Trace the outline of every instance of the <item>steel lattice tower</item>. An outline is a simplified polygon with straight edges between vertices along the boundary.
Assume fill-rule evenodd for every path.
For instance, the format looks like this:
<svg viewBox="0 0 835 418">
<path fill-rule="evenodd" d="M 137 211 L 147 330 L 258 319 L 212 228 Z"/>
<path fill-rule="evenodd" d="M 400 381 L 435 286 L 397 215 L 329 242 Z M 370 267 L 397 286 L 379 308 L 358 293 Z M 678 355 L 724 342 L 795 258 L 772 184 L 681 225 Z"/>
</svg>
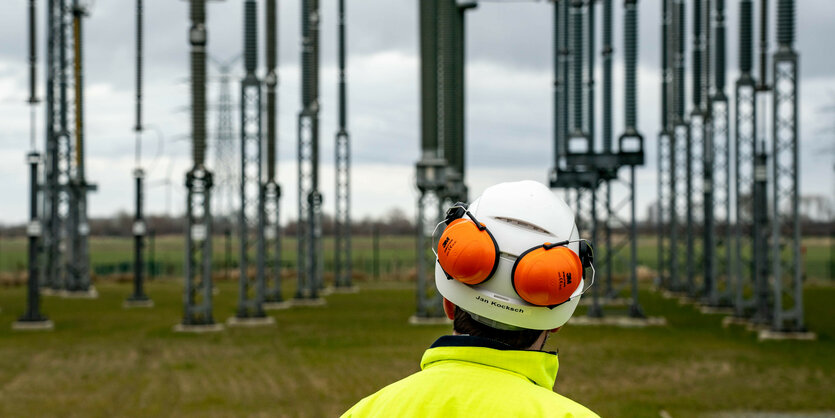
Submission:
<svg viewBox="0 0 835 418">
<path fill-rule="evenodd" d="M 231 88 L 231 82 L 232 65 L 240 57 L 236 57 L 224 62 L 216 63 L 219 75 L 219 89 L 216 119 L 215 146 L 214 150 L 215 190 L 214 197 L 215 219 L 221 219 L 227 228 L 234 223 L 236 202 L 235 194 L 239 187 L 238 177 L 235 172 L 237 165 L 235 159 L 237 155 L 234 148 L 237 136 L 234 131 L 233 110 L 233 102 Z"/>
<path fill-rule="evenodd" d="M 260 199 L 261 205 L 260 210 L 263 221 L 262 235 L 263 239 L 263 244 L 259 246 L 259 265 L 262 266 L 259 272 L 263 278 L 258 278 L 264 282 L 264 302 L 272 304 L 283 301 L 281 286 L 281 235 L 279 211 L 280 205 L 281 189 L 276 180 L 276 165 L 278 133 L 277 126 L 277 89 L 278 83 L 277 60 L 277 0 L 266 0 L 266 53 L 267 73 L 265 79 L 267 94 L 266 120 L 267 170 L 267 179 L 261 186 Z"/>
<path fill-rule="evenodd" d="M 46 170 L 43 199 L 45 220 L 43 275 L 42 284 L 54 292 L 60 291 L 67 296 L 95 297 L 96 293 L 90 286 L 88 241 L 89 227 L 87 223 L 86 193 L 96 188 L 86 182 L 84 172 L 82 26 L 82 18 L 87 11 L 75 0 L 70 7 L 65 0 L 51 0 L 47 6 L 47 31 Z M 68 65 L 73 64 L 71 78 Z"/>
<path fill-rule="evenodd" d="M 753 4 L 751 0 L 741 0 L 740 4 L 739 55 L 740 75 L 735 84 L 735 117 L 734 142 L 735 220 L 734 229 L 735 233 L 733 271 L 735 278 L 735 315 L 741 318 L 747 316 L 747 310 L 753 306 L 753 300 L 747 298 L 745 288 L 754 286 L 754 260 L 743 251 L 745 245 L 753 241 L 753 214 L 754 165 L 755 145 L 757 133 L 756 116 L 756 83 L 753 73 Z"/>
<path fill-rule="evenodd" d="M 708 125 L 705 102 L 705 76 L 704 59 L 707 54 L 705 37 L 703 0 L 693 0 L 693 20 L 692 24 L 693 34 L 693 42 L 691 67 L 692 73 L 691 109 L 689 121 L 689 139 L 687 143 L 686 177 L 685 236 L 685 267 L 686 273 L 685 290 L 690 298 L 696 298 L 699 294 L 699 286 L 697 282 L 699 274 L 697 266 L 701 264 L 698 259 L 697 249 L 699 246 L 697 241 L 698 233 L 698 209 L 703 206 L 701 181 L 706 157 L 704 150 L 705 139 Z M 684 12 L 678 24 L 684 26 L 686 22 Z"/>
<path fill-rule="evenodd" d="M 214 324 L 212 309 L 212 250 L 211 239 L 212 225 L 211 206 L 212 174 L 205 166 L 206 136 L 206 53 L 207 37 L 205 0 L 190 0 L 190 11 L 191 25 L 189 32 L 191 70 L 192 130 L 192 151 L 193 167 L 186 175 L 187 198 L 186 207 L 187 212 L 185 281 L 184 294 L 184 314 L 182 323 L 177 329 L 188 330 L 198 327 L 217 330 L 223 327 Z"/>
<path fill-rule="evenodd" d="M 772 150 L 771 178 L 772 182 L 771 204 L 772 214 L 771 258 L 774 289 L 774 313 L 772 327 L 773 331 L 805 331 L 803 307 L 801 241 L 801 232 L 798 206 L 800 194 L 799 187 L 798 112 L 798 55 L 794 49 L 795 27 L 795 4 L 793 0 L 777 0 L 777 49 L 773 56 L 773 63 Z M 784 303 L 790 301 L 787 309 Z"/>
<path fill-rule="evenodd" d="M 685 5 L 683 0 L 672 0 L 671 8 L 672 22 L 670 26 L 672 71 L 671 98 L 673 109 L 671 114 L 672 128 L 670 135 L 670 165 L 671 170 L 669 202 L 670 242 L 670 289 L 677 292 L 687 291 L 687 282 L 681 280 L 687 277 L 687 266 L 692 266 L 691 252 L 688 245 L 687 214 L 689 210 L 691 181 L 690 177 L 692 165 L 690 138 L 691 134 L 689 123 L 685 115 L 686 102 L 685 91 L 685 48 L 686 42 L 685 19 Z"/>
<path fill-rule="evenodd" d="M 634 167 L 643 164 L 643 138 L 637 130 L 637 1 L 625 1 L 624 6 L 624 53 L 626 126 L 615 147 L 612 122 L 613 90 L 612 58 L 614 53 L 613 38 L 613 1 L 603 0 L 602 29 L 602 132 L 596 132 L 596 36 L 596 1 L 562 0 L 554 2 L 554 168 L 551 172 L 551 186 L 573 190 L 576 222 L 580 230 L 588 230 L 599 256 L 597 264 L 602 283 L 589 291 L 591 299 L 588 316 L 592 318 L 603 318 L 605 306 L 614 304 L 628 286 L 630 295 L 627 315 L 633 318 L 645 319 L 637 299 L 637 275 L 634 268 L 622 283 L 615 283 L 612 276 L 613 265 L 617 255 L 628 248 L 630 261 L 636 259 L 636 239 L 634 217 Z M 613 240 L 612 226 L 627 230 L 624 238 Z M 626 178 L 621 178 L 618 174 L 620 167 L 630 167 Z M 619 188 L 622 196 L 617 202 L 612 198 L 613 190 Z M 629 206 L 629 215 L 625 217 L 619 212 Z"/>
<path fill-rule="evenodd" d="M 255 73 L 257 66 L 257 6 L 255 0 L 245 0 L 244 5 L 244 60 L 245 74 L 241 82 L 240 122 L 241 136 L 240 207 L 238 215 L 240 252 L 239 257 L 239 294 L 236 318 L 259 318 L 266 317 L 262 306 L 265 290 L 263 265 L 264 227 L 264 213 L 261 200 L 262 178 L 262 133 L 261 84 Z M 249 270 L 255 264 L 255 274 L 251 276 Z M 257 258 L 252 258 L 253 249 Z"/>
<path fill-rule="evenodd" d="M 335 228 L 335 267 L 334 286 L 338 289 L 352 289 L 351 225 L 350 208 L 350 137 L 347 130 L 347 98 L 346 87 L 345 14 L 345 0 L 339 0 L 338 21 L 338 120 L 338 129 L 336 134 L 335 159 L 336 173 Z"/>
<path fill-rule="evenodd" d="M 672 258 L 670 213 L 672 213 L 670 193 L 672 189 L 672 144 L 671 140 L 673 128 L 671 123 L 672 69 L 671 51 L 669 37 L 671 31 L 672 17 L 671 4 L 670 0 L 662 0 L 661 25 L 661 64 L 662 68 L 661 81 L 661 125 L 658 135 L 657 184 L 656 221 L 657 245 L 657 271 L 656 284 L 669 289 L 673 287 L 671 274 Z"/>
<path fill-rule="evenodd" d="M 323 259 L 322 242 L 321 212 L 322 198 L 319 188 L 319 34 L 320 15 L 318 0 L 303 0 L 301 17 L 302 53 L 301 59 L 302 65 L 302 109 L 298 117 L 298 140 L 297 144 L 298 160 L 298 221 L 297 226 L 298 248 L 298 281 L 295 299 L 299 302 L 307 298 L 314 303 L 323 303 L 319 296 L 320 289 L 323 285 L 322 276 Z"/>
<path fill-rule="evenodd" d="M 710 171 L 705 174 L 705 202 L 712 202 L 705 205 L 704 249 L 707 302 L 710 306 L 728 307 L 732 305 L 734 286 L 732 267 L 732 249 L 733 237 L 731 203 L 732 199 L 731 190 L 732 175 L 731 166 L 730 110 L 726 90 L 726 36 L 724 0 L 714 0 L 713 23 L 714 36 L 713 89 L 709 104 L 712 135 L 705 154 L 713 157 Z"/>
<path fill-rule="evenodd" d="M 434 285 L 434 256 L 431 250 L 434 245 L 433 231 L 442 215 L 441 194 L 444 186 L 447 162 L 443 158 L 439 134 L 439 67 L 440 61 L 438 51 L 440 39 L 439 34 L 439 0 L 424 0 L 419 2 L 421 79 L 421 157 L 416 166 L 419 195 L 417 202 L 417 243 L 416 248 L 417 278 L 416 296 L 417 300 L 415 318 L 442 318 L 443 313 L 440 296 Z"/>
</svg>

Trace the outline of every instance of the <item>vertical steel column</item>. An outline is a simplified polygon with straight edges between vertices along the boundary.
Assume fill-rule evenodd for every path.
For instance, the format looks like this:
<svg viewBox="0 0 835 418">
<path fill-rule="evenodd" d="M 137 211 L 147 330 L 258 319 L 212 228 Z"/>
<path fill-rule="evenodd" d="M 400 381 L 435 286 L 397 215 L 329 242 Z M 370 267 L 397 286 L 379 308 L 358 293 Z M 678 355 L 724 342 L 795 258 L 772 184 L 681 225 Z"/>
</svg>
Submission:
<svg viewBox="0 0 835 418">
<path fill-rule="evenodd" d="M 552 52 L 554 84 L 553 95 L 553 165 L 551 176 L 555 180 L 559 169 L 563 153 L 563 147 L 566 129 L 566 122 L 562 116 L 564 109 L 563 98 L 566 93 L 566 85 L 565 74 L 563 70 L 564 53 L 564 49 L 565 38 L 563 34 L 565 30 L 561 23 L 561 10 L 565 1 L 559 0 L 554 0 L 553 5 L 552 38 Z"/>
<path fill-rule="evenodd" d="M 239 257 L 239 294 L 236 318 L 264 317 L 263 305 L 264 295 L 264 209 L 261 197 L 262 183 L 262 131 L 261 84 L 255 72 L 257 68 L 257 6 L 255 0 L 245 0 L 244 5 L 244 60 L 245 74 L 241 82 L 240 120 L 241 136 L 241 163 L 239 229 L 240 252 Z M 250 277 L 250 266 L 255 263 L 255 274 Z"/>
<path fill-rule="evenodd" d="M 350 207 L 350 138 L 347 128 L 346 58 L 345 21 L 345 0 L 339 0 L 338 6 L 338 128 L 335 139 L 335 161 L 336 169 L 335 184 L 336 188 L 335 211 L 335 264 L 334 287 L 341 289 L 352 289 L 351 223 Z"/>
<path fill-rule="evenodd" d="M 613 51 L 612 40 L 613 14 L 612 0 L 603 0 L 602 48 L 603 66 L 602 111 L 602 152 L 607 155 L 613 153 L 612 140 L 612 57 Z M 606 210 L 607 218 L 603 225 L 603 238 L 605 250 L 604 264 L 605 262 L 606 298 L 612 298 L 616 296 L 612 286 L 612 265 L 614 260 L 612 242 L 611 219 L 614 211 L 612 199 L 612 187 L 611 180 L 607 178 L 604 182 L 604 203 Z M 598 249 L 604 247 L 598 245 Z"/>
<path fill-rule="evenodd" d="M 65 99 L 60 93 L 59 84 L 64 60 L 63 45 L 62 41 L 64 34 L 62 0 L 48 0 L 46 9 L 47 47 L 45 119 L 46 123 L 45 136 L 45 176 L 43 197 L 45 229 L 43 248 L 44 255 L 43 259 L 44 267 L 40 272 L 43 276 L 42 285 L 50 291 L 55 292 L 63 288 L 64 271 L 63 220 L 61 216 L 61 202 L 65 194 L 60 184 L 62 179 L 60 167 L 59 140 L 63 135 L 61 125 L 60 111 L 64 107 Z"/>
<path fill-rule="evenodd" d="M 672 7 L 672 14 L 671 37 L 673 41 L 672 68 L 672 95 L 673 102 L 670 162 L 671 173 L 670 188 L 670 238 L 671 264 L 670 275 L 671 290 L 677 292 L 690 290 L 680 282 L 681 264 L 680 255 L 685 254 L 685 268 L 693 263 L 687 263 L 687 255 L 691 254 L 687 249 L 688 238 L 685 219 L 685 228 L 681 228 L 680 210 L 689 211 L 688 205 L 690 182 L 690 170 L 691 166 L 690 153 L 690 127 L 685 115 L 686 100 L 685 83 L 685 47 L 686 43 L 685 18 L 685 4 L 683 0 L 673 0 Z M 684 239 L 685 243 L 683 251 L 679 239 Z"/>
<path fill-rule="evenodd" d="M 640 154 L 640 164 L 643 165 L 643 137 L 637 130 L 638 110 L 637 100 L 638 90 L 637 64 L 638 60 L 638 0 L 626 0 L 624 4 L 624 64 L 625 98 L 624 102 L 625 116 L 625 127 L 624 132 L 619 139 L 619 149 L 621 153 Z M 635 318 L 645 318 L 638 299 L 637 267 L 638 263 L 637 252 L 638 242 L 636 221 L 636 181 L 635 168 L 638 162 L 634 161 L 629 164 L 629 193 L 628 197 L 630 208 L 628 239 L 630 250 L 630 270 L 629 274 L 630 296 L 629 316 Z"/>
<path fill-rule="evenodd" d="M 702 0 L 693 0 L 693 12 L 692 91 L 692 108 L 688 125 L 689 133 L 686 149 L 686 187 L 685 191 L 686 247 L 685 259 L 686 267 L 686 292 L 691 298 L 695 298 L 698 293 L 696 281 L 698 262 L 696 252 L 697 221 L 695 218 L 696 206 L 704 204 L 695 198 L 700 194 L 699 185 L 697 181 L 700 177 L 698 170 L 702 168 L 704 158 L 702 146 L 704 141 L 704 101 L 703 88 L 704 84 L 703 71 L 703 61 L 704 45 L 702 11 Z M 685 26 L 687 21 L 683 13 L 680 21 L 681 27 Z"/>
<path fill-rule="evenodd" d="M 39 101 L 37 97 L 37 35 L 36 0 L 30 0 L 28 13 L 29 45 L 29 94 L 28 102 L 30 106 L 30 151 L 27 157 L 30 171 L 29 216 L 29 222 L 27 226 L 28 246 L 28 272 L 26 310 L 22 316 L 18 319 L 18 323 L 32 323 L 49 324 L 47 317 L 41 313 L 40 306 L 39 278 L 40 260 L 40 237 L 42 233 L 42 225 L 38 215 L 38 173 L 40 161 L 40 155 L 35 151 L 36 119 L 35 107 Z"/>
<path fill-rule="evenodd" d="M 725 0 L 715 0 L 714 21 L 715 40 L 713 46 L 715 52 L 713 78 L 714 88 L 710 103 L 710 111 L 712 126 L 712 149 L 713 162 L 710 183 L 712 194 L 712 203 L 713 228 L 705 227 L 705 233 L 713 235 L 714 244 L 705 241 L 705 251 L 710 250 L 713 256 L 713 263 L 709 271 L 712 277 L 708 291 L 708 303 L 712 306 L 732 306 L 734 287 L 732 278 L 733 236 L 731 205 L 732 198 L 731 191 L 731 169 L 730 114 L 728 100 L 725 90 L 726 82 L 726 47 Z"/>
<path fill-rule="evenodd" d="M 135 216 L 132 230 L 134 237 L 134 287 L 133 294 L 127 300 L 128 305 L 137 302 L 143 302 L 147 303 L 148 299 L 144 292 L 143 286 L 145 262 L 143 257 L 144 239 L 146 228 L 143 213 L 143 188 L 144 172 L 141 167 L 141 136 L 143 128 L 142 123 L 142 76 L 143 0 L 136 0 L 136 80 L 135 123 L 134 130 L 136 134 L 135 142 L 136 152 L 136 167 L 134 171 L 135 187 Z"/>
<path fill-rule="evenodd" d="M 800 199 L 799 181 L 798 98 L 798 56 L 794 48 L 795 26 L 795 2 L 791 0 L 777 0 L 777 39 L 778 47 L 773 57 L 773 68 L 774 82 L 773 86 L 772 151 L 772 240 L 771 257 L 774 279 L 774 313 L 772 329 L 776 331 L 805 331 L 803 304 L 801 242 L 801 233 L 798 203 Z M 790 301 L 788 308 L 784 308 L 786 301 Z"/>
<path fill-rule="evenodd" d="M 39 238 L 43 229 L 38 216 L 38 167 L 41 159 L 37 152 L 33 151 L 27 155 L 30 171 L 30 193 L 29 197 L 30 211 L 29 222 L 27 226 L 28 246 L 28 271 L 26 309 L 25 313 L 18 319 L 18 323 L 49 323 L 48 318 L 40 312 L 40 295 L 38 282 L 39 256 Z M 29 100 L 36 100 L 33 89 Z M 35 8 L 32 4 L 30 12 Z"/>
<path fill-rule="evenodd" d="M 414 317 L 417 321 L 426 318 L 443 318 L 444 314 L 440 296 L 435 287 L 434 274 L 435 255 L 431 251 L 435 243 L 432 234 L 435 227 L 442 218 L 441 205 L 441 194 L 446 183 L 447 163 L 442 157 L 443 152 L 440 140 L 441 109 L 442 103 L 439 92 L 440 74 L 443 70 L 440 66 L 439 2 L 445 0 L 423 0 L 419 2 L 421 102 L 421 158 L 416 165 L 418 190 L 416 230 L 416 259 L 417 267 L 416 290 L 416 311 Z"/>
<path fill-rule="evenodd" d="M 597 213 L 597 188 L 598 184 L 594 184 L 592 188 L 589 190 L 591 195 L 591 216 L 592 242 L 594 243 L 598 242 L 599 234 L 599 229 Z M 602 318 L 604 314 L 600 301 L 600 286 L 592 286 L 592 300 L 587 312 L 587 316 L 593 318 Z M 577 212 L 580 212 L 579 207 Z"/>
<path fill-rule="evenodd" d="M 209 326 L 214 324 L 212 312 L 212 239 L 211 195 L 212 185 L 212 174 L 205 167 L 206 133 L 206 56 L 207 34 L 205 23 L 205 0 L 190 0 L 191 25 L 189 32 L 192 89 L 191 93 L 192 125 L 192 151 L 193 167 L 186 175 L 187 198 L 186 207 L 187 226 L 186 233 L 186 252 L 183 326 Z"/>
<path fill-rule="evenodd" d="M 302 0 L 302 7 L 302 110 L 299 115 L 298 126 L 298 198 L 299 202 L 298 223 L 298 287 L 295 298 L 304 299 L 319 300 L 319 291 L 322 284 L 321 211 L 322 197 L 319 191 L 319 125 L 318 114 L 319 110 L 318 93 L 319 65 L 319 0 Z"/>
<path fill-rule="evenodd" d="M 72 15 L 74 74 L 73 84 L 74 88 L 74 101 L 75 143 L 69 147 L 74 153 L 74 164 L 70 164 L 69 190 L 69 216 L 68 231 L 70 248 L 67 263 L 67 277 L 66 290 L 73 292 L 88 293 L 91 289 L 89 263 L 89 244 L 88 240 L 89 230 L 87 215 L 87 191 L 91 189 L 86 182 L 85 175 L 84 136 L 83 70 L 82 31 L 82 19 L 86 14 L 86 10 L 80 5 L 78 0 L 73 0 Z"/>
<path fill-rule="evenodd" d="M 280 206 L 281 188 L 276 180 L 276 165 L 278 136 L 277 117 L 277 89 L 278 83 L 277 60 L 278 53 L 277 40 L 277 0 L 266 0 L 266 55 L 267 73 L 265 79 L 267 94 L 266 116 L 267 172 L 266 182 L 262 184 L 260 189 L 261 215 L 263 219 L 263 238 L 264 244 L 259 247 L 261 263 L 263 263 L 264 302 L 275 303 L 283 301 L 281 286 L 281 243 Z"/>
<path fill-rule="evenodd" d="M 671 199 L 667 194 L 671 189 L 670 181 L 672 177 L 671 154 L 671 135 L 670 116 L 672 108 L 670 99 L 672 74 L 669 39 L 672 20 L 670 4 L 672 0 L 662 0 L 661 45 L 661 64 L 662 68 L 661 85 L 661 126 L 658 133 L 657 182 L 658 199 L 656 209 L 657 222 L 656 226 L 657 240 L 657 272 L 656 283 L 670 290 L 670 260 L 671 248 L 668 242 L 670 235 L 669 227 L 665 222 L 671 212 L 669 205 Z"/>
<path fill-rule="evenodd" d="M 757 135 L 756 112 L 756 82 L 753 76 L 753 0 L 740 0 L 739 56 L 740 75 L 735 84 L 735 109 L 734 150 L 735 162 L 734 167 L 735 213 L 734 236 L 735 234 L 733 269 L 735 294 L 734 295 L 734 315 L 739 318 L 746 317 L 753 301 L 745 295 L 754 292 L 747 292 L 746 287 L 754 285 L 754 261 L 750 254 L 753 237 L 753 219 L 754 205 L 753 201 L 755 144 Z"/>
<path fill-rule="evenodd" d="M 714 181 L 714 141 L 712 105 L 712 93 L 714 86 L 711 66 L 713 49 L 712 41 L 713 19 L 711 0 L 704 0 L 702 12 L 703 18 L 703 71 L 702 104 L 703 109 L 702 168 L 701 186 L 702 198 L 702 240 L 701 253 L 702 257 L 701 268 L 703 281 L 698 293 L 703 303 L 711 304 L 711 296 L 714 292 L 716 279 L 716 249 L 715 222 Z"/>
<path fill-rule="evenodd" d="M 755 310 L 751 319 L 753 323 L 767 325 L 772 322 L 772 313 L 770 297 L 769 280 L 770 270 L 769 261 L 769 237 L 770 239 L 767 187 L 768 180 L 767 167 L 768 154 L 766 149 L 768 132 L 767 125 L 767 118 L 768 98 L 771 88 L 768 81 L 768 0 L 761 0 L 760 5 L 759 75 L 758 84 L 755 91 L 755 99 L 757 103 L 755 118 L 757 129 L 754 145 L 754 167 L 753 212 L 754 224 L 753 228 L 754 290 Z"/>
<path fill-rule="evenodd" d="M 60 230 L 56 232 L 58 250 L 56 262 L 60 264 L 55 281 L 60 287 L 52 290 L 59 292 L 64 291 L 70 286 L 68 281 L 72 246 L 69 240 L 76 228 L 72 223 L 71 208 L 71 156 L 72 150 L 69 118 L 70 105 L 68 97 L 68 89 L 67 68 L 69 61 L 67 54 L 67 30 L 73 26 L 66 24 L 69 16 L 66 0 L 58 0 L 56 12 L 58 21 L 57 70 L 58 88 L 56 97 L 57 101 L 58 121 L 56 136 L 55 162 L 56 168 L 55 196 L 56 216 L 54 222 Z"/>
</svg>

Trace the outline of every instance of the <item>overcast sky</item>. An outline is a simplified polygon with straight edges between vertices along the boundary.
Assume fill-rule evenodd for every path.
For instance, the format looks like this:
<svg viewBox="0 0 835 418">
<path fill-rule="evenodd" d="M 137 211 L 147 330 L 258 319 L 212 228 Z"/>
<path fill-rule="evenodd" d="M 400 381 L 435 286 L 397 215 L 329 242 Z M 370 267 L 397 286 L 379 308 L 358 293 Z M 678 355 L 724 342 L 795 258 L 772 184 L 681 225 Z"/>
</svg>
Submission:
<svg viewBox="0 0 835 418">
<path fill-rule="evenodd" d="M 492 0 L 467 13 L 466 149 L 467 181 L 473 197 L 495 182 L 528 178 L 545 182 L 552 163 L 552 8 L 546 1 L 521 2 Z M 347 0 L 349 125 L 352 143 L 353 217 L 380 216 L 397 207 L 412 215 L 415 207 L 414 165 L 420 155 L 417 0 Z M 132 210 L 134 153 L 134 0 L 87 0 L 91 14 L 85 21 L 85 80 L 87 177 L 100 188 L 89 199 L 91 217 Z M 189 26 L 186 1 L 145 0 L 145 125 L 142 162 L 149 172 L 146 200 L 148 213 L 182 213 L 185 204 L 184 173 L 190 167 L 188 57 L 187 30 Z M 798 45 L 801 61 L 800 109 L 801 193 L 833 197 L 833 163 L 835 159 L 835 61 L 831 41 L 834 35 L 835 1 L 829 0 L 798 0 Z M 30 138 L 28 96 L 26 0 L 3 0 L 0 5 L 0 179 L 0 223 L 20 222 L 27 217 L 27 171 L 25 160 Z M 279 90 L 279 181 L 284 190 L 281 206 L 284 220 L 296 215 L 296 118 L 300 108 L 299 75 L 299 1 L 279 0 L 280 85 Z M 641 217 L 656 196 L 656 136 L 659 126 L 659 2 L 652 0 L 640 1 L 639 130 L 646 136 L 647 164 L 639 170 L 638 206 Z M 333 213 L 333 149 L 336 115 L 336 0 L 322 1 L 321 88 L 322 185 L 325 212 Z M 242 0 L 208 1 L 209 54 L 220 62 L 238 56 L 242 47 Z M 728 1 L 728 86 L 732 86 L 737 73 L 737 1 Z M 615 133 L 622 131 L 622 40 L 615 36 Z M 39 1 L 39 97 L 44 97 L 44 1 Z M 43 150 L 44 136 L 43 104 L 37 107 L 36 148 Z M 211 67 L 210 101 L 216 101 L 218 89 L 216 65 Z M 232 91 L 237 95 L 242 63 L 235 66 Z M 621 34 L 621 3 L 616 1 L 616 34 Z M 215 131 L 214 115 L 209 116 L 210 135 Z M 210 142 L 209 167 L 215 166 Z M 259 21 L 259 36 L 263 36 L 263 19 Z M 264 59 L 258 62 L 263 75 Z"/>
</svg>

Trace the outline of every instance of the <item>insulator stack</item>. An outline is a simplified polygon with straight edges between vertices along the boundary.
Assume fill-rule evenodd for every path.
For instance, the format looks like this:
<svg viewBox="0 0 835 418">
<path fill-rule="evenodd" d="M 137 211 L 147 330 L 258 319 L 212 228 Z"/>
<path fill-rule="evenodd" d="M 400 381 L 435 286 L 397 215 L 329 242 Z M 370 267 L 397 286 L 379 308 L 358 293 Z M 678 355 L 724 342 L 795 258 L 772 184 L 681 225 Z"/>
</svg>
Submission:
<svg viewBox="0 0 835 418">
<path fill-rule="evenodd" d="M 670 25 L 671 21 L 670 16 L 670 0 L 661 0 L 662 6 L 661 44 L 662 81 L 661 96 L 661 122 L 662 130 L 669 130 L 669 121 L 670 109 L 669 105 L 671 92 L 671 70 L 669 48 Z"/>
<path fill-rule="evenodd" d="M 739 42 L 739 59 L 740 71 L 744 74 L 751 74 L 753 67 L 753 4 L 751 0 L 744 0 L 740 3 Z"/>
<path fill-rule="evenodd" d="M 685 74 L 685 43 L 686 39 L 685 22 L 685 5 L 683 0 L 677 0 L 674 4 L 673 16 L 674 44 L 675 51 L 673 59 L 674 75 L 674 105 L 676 120 L 680 122 L 684 119 L 685 111 L 685 87 L 686 83 Z"/>
<path fill-rule="evenodd" d="M 637 130 L 637 32 L 637 0 L 627 0 L 625 6 L 624 37 L 625 82 L 625 125 L 627 131 L 633 130 Z"/>
<path fill-rule="evenodd" d="M 190 34 L 190 40 L 192 45 L 191 58 L 192 99 L 193 160 L 196 167 L 204 167 L 205 161 L 206 139 L 206 96 L 205 92 L 206 72 L 206 50 L 205 5 L 205 1 L 191 0 L 191 17 L 193 24 Z"/>
<path fill-rule="evenodd" d="M 255 73 L 257 66 L 257 60 L 258 56 L 257 47 L 257 29 L 256 4 L 254 0 L 247 0 L 245 4 L 244 15 L 244 62 L 247 75 Z"/>
<path fill-rule="evenodd" d="M 37 71 L 37 42 L 36 33 L 37 29 L 36 8 L 36 0 L 30 0 L 29 5 L 29 69 L 30 93 L 28 101 L 30 104 L 34 104 L 38 102 L 37 95 L 37 79 L 36 75 Z"/>
<path fill-rule="evenodd" d="M 726 51 L 725 47 L 726 41 L 726 31 L 724 9 L 724 0 L 715 0 L 715 48 L 714 77 L 715 89 L 718 95 L 724 96 L 726 84 Z"/>
<path fill-rule="evenodd" d="M 602 143 L 604 152 L 611 152 L 612 148 L 612 57 L 613 50 L 612 43 L 612 0 L 604 0 L 603 5 L 603 26 L 602 30 L 603 54 L 603 92 L 602 90 L 603 112 Z"/>
<path fill-rule="evenodd" d="M 794 0 L 778 0 L 777 33 L 777 38 L 778 44 L 782 47 L 790 47 L 794 45 L 795 31 L 795 4 Z"/>
<path fill-rule="evenodd" d="M 135 116 L 136 124 L 134 128 L 135 132 L 142 132 L 142 127 L 142 64 L 143 58 L 142 54 L 143 46 L 142 39 L 143 41 L 143 12 L 143 0 L 137 0 L 136 21 L 136 103 Z M 137 151 L 137 161 L 140 159 Z M 137 143 L 137 150 L 139 149 Z"/>
<path fill-rule="evenodd" d="M 582 132 L 583 126 L 582 86 L 583 74 L 583 64 L 584 60 L 583 53 L 583 24 L 582 1 L 575 0 L 572 6 L 572 25 L 570 29 L 571 33 L 572 78 L 573 116 L 573 129 L 575 133 Z"/>
<path fill-rule="evenodd" d="M 346 130 L 347 120 L 347 109 L 346 76 L 345 72 L 346 62 L 345 13 L 344 0 L 339 0 L 338 33 L 339 31 L 338 48 L 338 66 L 339 70 L 338 79 L 338 87 L 339 91 L 338 98 L 339 104 L 338 125 L 341 131 Z"/>
<path fill-rule="evenodd" d="M 700 110 L 702 106 L 703 70 L 703 53 L 704 47 L 702 13 L 702 0 L 693 0 L 693 44 L 692 67 L 693 75 L 692 96 L 694 111 Z M 680 19 L 680 24 L 684 27 L 684 19 Z"/>
<path fill-rule="evenodd" d="M 277 66 L 277 15 L 276 6 L 277 0 L 266 0 L 266 52 L 267 74 L 265 81 L 267 89 L 266 119 L 267 153 L 267 176 L 270 181 L 275 180 L 276 164 L 277 128 L 276 112 L 277 110 L 276 97 L 276 89 L 278 81 Z"/>
<path fill-rule="evenodd" d="M 768 84 L 767 80 L 768 66 L 768 15 L 768 0 L 760 0 L 760 23 L 759 27 L 760 31 L 759 54 L 759 84 L 758 88 L 761 90 Z"/>
</svg>

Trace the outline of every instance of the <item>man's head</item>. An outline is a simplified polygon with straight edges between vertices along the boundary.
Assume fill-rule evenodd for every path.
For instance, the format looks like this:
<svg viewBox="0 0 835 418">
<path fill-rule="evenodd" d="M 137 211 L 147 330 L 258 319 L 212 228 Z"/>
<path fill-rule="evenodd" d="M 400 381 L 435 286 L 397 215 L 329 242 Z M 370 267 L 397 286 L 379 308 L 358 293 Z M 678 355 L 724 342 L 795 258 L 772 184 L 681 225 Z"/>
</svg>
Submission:
<svg viewBox="0 0 835 418">
<path fill-rule="evenodd" d="M 530 181 L 493 185 L 467 207 L 453 207 L 447 219 L 447 225 L 438 244 L 439 257 L 435 272 L 436 286 L 445 299 L 463 313 L 452 313 L 456 319 L 456 332 L 469 334 L 457 328 L 474 324 L 518 336 L 520 331 L 535 330 L 530 337 L 562 326 L 573 314 L 583 290 L 583 267 L 589 265 L 591 260 L 590 249 L 579 241 L 573 213 L 562 200 L 542 184 Z M 464 315 L 473 321 L 465 321 Z"/>
</svg>

